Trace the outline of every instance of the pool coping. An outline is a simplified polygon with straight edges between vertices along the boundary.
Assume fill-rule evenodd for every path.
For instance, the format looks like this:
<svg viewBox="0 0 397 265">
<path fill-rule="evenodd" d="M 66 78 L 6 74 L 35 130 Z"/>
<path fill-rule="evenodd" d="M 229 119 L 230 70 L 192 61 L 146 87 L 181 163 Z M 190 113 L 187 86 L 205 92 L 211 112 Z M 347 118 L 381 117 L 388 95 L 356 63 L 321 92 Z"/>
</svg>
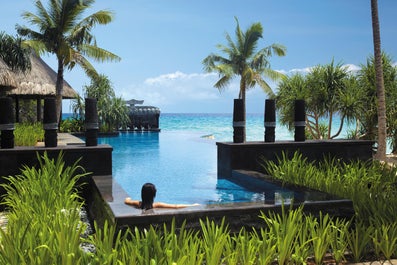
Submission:
<svg viewBox="0 0 397 265">
<path fill-rule="evenodd" d="M 177 226 L 182 225 L 185 221 L 187 227 L 198 228 L 200 225 L 200 220 L 204 220 L 208 218 L 217 222 L 221 222 L 224 217 L 229 224 L 231 230 L 239 231 L 241 226 L 252 227 L 256 227 L 260 226 L 261 221 L 259 217 L 262 213 L 275 212 L 282 212 L 283 205 L 277 204 L 266 204 L 258 202 L 250 203 L 221 204 L 202 205 L 178 209 L 153 209 L 144 213 L 142 210 L 125 204 L 124 199 L 129 196 L 111 175 L 97 175 L 92 177 L 93 182 L 102 201 L 94 207 L 98 211 L 107 212 L 104 218 L 116 225 L 118 229 L 123 229 L 129 227 L 147 228 L 150 225 L 158 226 L 175 221 Z M 352 200 L 342 199 L 335 200 L 321 201 L 308 201 L 303 203 L 295 203 L 284 207 L 298 208 L 302 204 L 304 211 L 318 216 L 321 210 L 323 214 L 327 213 L 333 216 L 341 218 L 351 218 L 354 214 Z M 98 223 L 103 223 L 105 220 L 98 220 Z"/>
</svg>

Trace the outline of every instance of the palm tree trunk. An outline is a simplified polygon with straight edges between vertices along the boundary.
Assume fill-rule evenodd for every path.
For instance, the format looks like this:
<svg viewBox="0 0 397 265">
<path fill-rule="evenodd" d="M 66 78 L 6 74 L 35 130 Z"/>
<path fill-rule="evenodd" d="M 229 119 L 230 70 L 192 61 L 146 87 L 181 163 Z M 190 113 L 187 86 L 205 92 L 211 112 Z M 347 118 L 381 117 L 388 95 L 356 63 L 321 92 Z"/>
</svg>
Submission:
<svg viewBox="0 0 397 265">
<path fill-rule="evenodd" d="M 63 62 L 62 60 L 58 58 L 58 68 L 56 84 L 56 101 L 57 121 L 59 125 L 62 119 L 62 101 L 63 87 L 64 77 L 63 79 L 64 67 Z"/>
<path fill-rule="evenodd" d="M 386 156 L 386 139 L 387 135 L 386 126 L 386 112 L 385 93 L 383 75 L 382 62 L 381 49 L 380 30 L 378 12 L 378 5 L 377 0 L 371 0 L 372 29 L 373 29 L 374 54 L 375 64 L 376 82 L 376 86 L 378 102 L 378 145 L 377 149 L 376 158 L 380 160 L 385 160 Z"/>
</svg>

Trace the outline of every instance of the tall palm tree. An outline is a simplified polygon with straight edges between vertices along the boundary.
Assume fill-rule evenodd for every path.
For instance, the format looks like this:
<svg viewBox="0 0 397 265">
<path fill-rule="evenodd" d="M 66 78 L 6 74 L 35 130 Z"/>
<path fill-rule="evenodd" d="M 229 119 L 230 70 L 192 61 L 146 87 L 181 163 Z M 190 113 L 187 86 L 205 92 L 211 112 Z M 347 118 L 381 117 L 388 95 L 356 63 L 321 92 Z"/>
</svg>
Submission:
<svg viewBox="0 0 397 265">
<path fill-rule="evenodd" d="M 387 135 L 386 120 L 386 107 L 384 82 L 383 77 L 382 58 L 381 47 L 380 30 L 378 12 L 378 5 L 377 0 L 371 0 L 371 8 L 372 26 L 373 32 L 374 54 L 375 63 L 376 81 L 376 87 L 378 102 L 378 145 L 377 149 L 376 158 L 380 160 L 386 160 L 386 139 Z"/>
<path fill-rule="evenodd" d="M 254 87 L 258 84 L 267 94 L 273 96 L 274 94 L 271 88 L 264 79 L 264 75 L 274 80 L 281 78 L 282 74 L 271 69 L 270 66 L 269 57 L 275 54 L 283 57 L 286 53 L 286 48 L 278 44 L 273 44 L 257 51 L 258 42 L 263 36 L 263 29 L 261 23 L 254 23 L 248 27 L 246 31 L 241 30 L 238 19 L 235 18 L 237 26 L 235 32 L 235 42 L 230 35 L 226 34 L 227 45 L 218 44 L 217 48 L 226 55 L 225 57 L 212 53 L 203 60 L 204 70 L 207 72 L 218 72 L 221 78 L 213 85 L 221 91 L 227 87 L 235 76 L 240 77 L 240 85 L 239 98 L 243 100 L 245 107 L 246 90 Z M 244 115 L 245 117 L 245 108 Z"/>
<path fill-rule="evenodd" d="M 96 0 L 49 0 L 49 4 L 47 10 L 41 1 L 37 0 L 35 4 L 37 13 L 25 12 L 22 14 L 23 18 L 38 28 L 38 31 L 23 26 L 17 25 L 17 30 L 20 35 L 29 39 L 25 42 L 36 51 L 40 55 L 44 53 L 50 53 L 56 55 L 58 63 L 56 89 L 57 112 L 60 117 L 62 102 L 62 94 L 64 78 L 64 68 L 71 69 L 77 64 L 81 66 L 88 76 L 93 77 L 97 76 L 96 70 L 86 57 L 89 57 L 101 62 L 107 60 L 121 60 L 118 56 L 108 51 L 97 46 L 95 38 L 91 31 L 98 24 L 107 24 L 111 22 L 113 18 L 113 14 L 105 10 L 98 11 L 81 19 L 81 18 Z"/>
</svg>

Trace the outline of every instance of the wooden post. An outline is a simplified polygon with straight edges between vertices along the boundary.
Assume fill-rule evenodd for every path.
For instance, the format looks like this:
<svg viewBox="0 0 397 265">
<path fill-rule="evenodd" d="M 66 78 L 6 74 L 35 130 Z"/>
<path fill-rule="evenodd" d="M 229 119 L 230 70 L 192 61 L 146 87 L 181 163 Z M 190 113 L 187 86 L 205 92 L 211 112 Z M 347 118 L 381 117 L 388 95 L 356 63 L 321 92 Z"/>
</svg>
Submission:
<svg viewBox="0 0 397 265">
<path fill-rule="evenodd" d="M 244 111 L 244 101 L 241 99 L 234 99 L 233 121 L 233 142 L 236 143 L 244 143 L 245 141 L 245 124 L 246 126 Z"/>
<path fill-rule="evenodd" d="M 294 114 L 295 114 L 294 118 L 295 132 L 295 136 L 294 134 L 295 141 L 305 141 L 305 120 L 306 116 L 305 111 L 305 101 L 303 100 L 295 100 L 295 109 Z"/>
<path fill-rule="evenodd" d="M 14 148 L 14 128 L 15 118 L 14 114 L 13 105 L 12 106 L 13 101 L 12 98 L 8 97 L 4 97 L 0 98 L 0 119 L 1 141 L 1 148 Z"/>
<path fill-rule="evenodd" d="M 85 101 L 85 122 L 86 134 L 85 132 L 86 138 L 86 146 L 97 146 L 97 140 L 99 127 L 98 122 L 97 104 L 97 100 L 94 98 L 86 98 Z"/>
<path fill-rule="evenodd" d="M 275 100 L 271 99 L 266 99 L 265 104 L 264 120 L 265 134 L 265 142 L 275 142 L 275 135 L 276 119 L 275 104 Z"/>
<path fill-rule="evenodd" d="M 54 98 L 45 98 L 44 101 L 44 110 L 43 123 L 43 127 L 45 131 L 44 137 L 45 147 L 57 147 L 57 133 L 58 125 L 57 120 L 56 103 L 56 99 Z"/>
</svg>

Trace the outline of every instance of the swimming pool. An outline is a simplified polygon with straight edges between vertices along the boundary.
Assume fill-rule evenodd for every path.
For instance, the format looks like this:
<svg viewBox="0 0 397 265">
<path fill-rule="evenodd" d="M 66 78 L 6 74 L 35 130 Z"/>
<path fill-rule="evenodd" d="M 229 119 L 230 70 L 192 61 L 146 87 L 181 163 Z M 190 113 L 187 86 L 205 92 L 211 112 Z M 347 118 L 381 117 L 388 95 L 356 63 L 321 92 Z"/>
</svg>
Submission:
<svg viewBox="0 0 397 265">
<path fill-rule="evenodd" d="M 264 200 L 264 194 L 260 191 L 251 191 L 224 179 L 217 179 L 217 153 L 215 140 L 202 138 L 200 134 L 192 132 L 168 131 L 164 132 L 131 132 L 121 133 L 116 137 L 109 137 L 99 138 L 98 142 L 102 144 L 110 144 L 113 148 L 113 177 L 132 198 L 140 199 L 140 190 L 142 185 L 147 182 L 151 182 L 155 184 L 158 190 L 156 200 L 172 203 L 194 203 L 205 204 L 239 202 L 255 202 Z"/>
</svg>

